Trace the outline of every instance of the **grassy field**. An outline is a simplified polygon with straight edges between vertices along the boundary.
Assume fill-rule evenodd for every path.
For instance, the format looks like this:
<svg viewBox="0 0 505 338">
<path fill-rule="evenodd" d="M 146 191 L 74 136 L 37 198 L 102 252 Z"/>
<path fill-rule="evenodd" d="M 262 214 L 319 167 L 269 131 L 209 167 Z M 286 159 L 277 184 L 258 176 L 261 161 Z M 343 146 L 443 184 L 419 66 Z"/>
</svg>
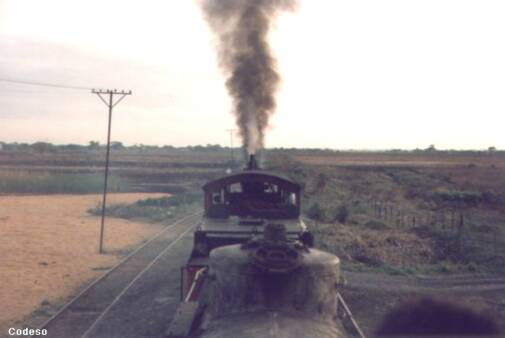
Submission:
<svg viewBox="0 0 505 338">
<path fill-rule="evenodd" d="M 228 151 L 222 151 L 212 152 L 168 149 L 136 150 L 111 150 L 110 172 L 112 179 L 110 187 L 125 192 L 156 192 L 177 193 L 198 190 L 202 182 L 224 173 L 226 168 L 230 167 Z M 62 150 L 50 152 L 35 152 L 30 150 L 20 151 L 5 151 L 0 151 L 0 193 L 25 193 L 37 186 L 39 191 L 48 191 L 61 189 L 55 183 L 65 181 L 69 191 L 79 192 L 86 192 L 87 186 L 98 187 L 103 183 L 105 152 L 100 150 Z"/>
<path fill-rule="evenodd" d="M 358 152 L 340 152 L 321 150 L 276 149 L 265 152 L 262 166 L 290 175 L 302 185 L 304 192 L 302 202 L 304 214 L 311 219 L 310 223 L 319 247 L 337 254 L 343 259 L 345 268 L 357 270 L 370 270 L 394 274 L 428 274 L 474 272 L 504 273 L 504 267 L 499 262 L 505 258 L 505 155 L 501 152 L 428 152 L 424 151 Z M 245 163 L 236 156 L 236 162 L 231 164 L 228 149 L 208 151 L 182 148 L 149 148 L 112 150 L 110 191 L 133 192 L 166 192 L 187 197 L 185 205 L 176 198 L 128 205 L 109 205 L 108 215 L 160 222 L 170 220 L 183 205 L 190 208 L 197 207 L 201 200 L 198 194 L 204 182 L 222 175 L 228 167 L 240 169 Z M 100 192 L 103 179 L 104 151 L 80 149 L 47 152 L 19 151 L 0 151 L 0 193 L 85 193 Z"/>
<path fill-rule="evenodd" d="M 98 193 L 103 192 L 104 176 L 97 173 L 90 173 L 86 174 L 74 173 L 34 172 L 25 170 L 19 171 L 9 169 L 7 170 L 0 170 L 0 194 L 59 194 L 63 193 L 72 194 L 87 194 Z M 110 175 L 108 181 L 108 191 L 113 192 L 129 191 L 129 187 L 126 180 L 114 175 Z"/>
<path fill-rule="evenodd" d="M 394 154 L 336 153 L 327 155 L 315 155 L 291 156 L 271 162 L 271 166 L 277 170 L 291 173 L 304 187 L 304 212 L 311 220 L 310 224 L 320 248 L 333 252 L 343 258 L 345 267 L 352 270 L 385 272 L 391 274 L 497 273 L 505 274 L 505 266 L 499 262 L 505 261 L 505 156 L 499 154 L 477 153 Z"/>
</svg>

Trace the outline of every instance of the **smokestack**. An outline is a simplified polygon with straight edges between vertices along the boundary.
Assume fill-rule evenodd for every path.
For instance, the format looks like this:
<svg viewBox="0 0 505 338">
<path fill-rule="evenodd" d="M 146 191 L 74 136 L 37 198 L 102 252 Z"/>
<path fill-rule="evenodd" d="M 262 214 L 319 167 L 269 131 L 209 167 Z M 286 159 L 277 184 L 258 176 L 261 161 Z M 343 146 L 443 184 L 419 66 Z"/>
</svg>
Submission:
<svg viewBox="0 0 505 338">
<path fill-rule="evenodd" d="M 258 170 L 259 168 L 256 158 L 257 157 L 253 154 L 252 153 L 249 157 L 248 168 L 247 166 L 246 170 Z"/>
<path fill-rule="evenodd" d="M 271 22 L 280 10 L 295 10 L 297 0 L 203 0 L 203 10 L 206 18 L 211 28 L 216 33 L 219 64 L 227 78 L 226 85 L 232 99 L 233 109 L 244 147 L 248 154 L 254 154 L 264 146 L 264 135 L 270 116 L 274 113 L 276 106 L 275 95 L 280 85 L 280 77 L 276 68 L 276 62 L 268 43 L 268 34 Z"/>
</svg>

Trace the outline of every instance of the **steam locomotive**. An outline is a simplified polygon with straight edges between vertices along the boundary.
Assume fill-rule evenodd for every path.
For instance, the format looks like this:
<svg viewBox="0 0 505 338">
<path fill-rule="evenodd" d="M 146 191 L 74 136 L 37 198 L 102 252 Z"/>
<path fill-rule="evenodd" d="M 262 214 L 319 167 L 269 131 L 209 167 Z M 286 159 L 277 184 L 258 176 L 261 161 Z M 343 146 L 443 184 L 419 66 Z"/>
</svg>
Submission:
<svg viewBox="0 0 505 338">
<path fill-rule="evenodd" d="M 337 256 L 312 248 L 315 241 L 301 218 L 300 185 L 285 176 L 262 170 L 258 167 L 255 157 L 251 155 L 247 169 L 242 172 L 225 176 L 204 185 L 204 216 L 194 235 L 193 250 L 188 262 L 181 270 L 181 302 L 165 335 L 172 338 L 193 337 L 211 338 L 244 337 L 316 337 L 331 338 L 348 337 L 342 318 L 353 318 L 337 290 L 342 279 L 340 272 L 340 262 Z"/>
</svg>

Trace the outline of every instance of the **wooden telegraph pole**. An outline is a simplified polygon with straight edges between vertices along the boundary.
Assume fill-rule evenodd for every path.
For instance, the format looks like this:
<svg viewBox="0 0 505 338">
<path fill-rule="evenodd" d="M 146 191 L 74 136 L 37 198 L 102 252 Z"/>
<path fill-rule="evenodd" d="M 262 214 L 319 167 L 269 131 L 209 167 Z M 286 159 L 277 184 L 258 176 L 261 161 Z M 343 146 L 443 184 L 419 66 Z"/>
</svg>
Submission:
<svg viewBox="0 0 505 338">
<path fill-rule="evenodd" d="M 114 106 L 115 106 L 127 96 L 132 94 L 131 90 L 127 91 L 122 90 L 118 92 L 116 89 L 112 90 L 98 90 L 92 89 L 92 93 L 97 95 L 101 100 L 108 108 L 108 122 L 107 145 L 106 156 L 104 184 L 102 206 L 101 225 L 100 229 L 99 248 L 99 254 L 103 254 L 103 243 L 104 227 L 105 213 L 106 201 L 108 178 L 109 165 L 110 151 L 110 140 L 111 130 L 112 110 Z M 120 95 L 119 99 L 114 102 L 114 95 Z M 108 101 L 102 96 L 103 95 L 108 95 Z"/>
</svg>

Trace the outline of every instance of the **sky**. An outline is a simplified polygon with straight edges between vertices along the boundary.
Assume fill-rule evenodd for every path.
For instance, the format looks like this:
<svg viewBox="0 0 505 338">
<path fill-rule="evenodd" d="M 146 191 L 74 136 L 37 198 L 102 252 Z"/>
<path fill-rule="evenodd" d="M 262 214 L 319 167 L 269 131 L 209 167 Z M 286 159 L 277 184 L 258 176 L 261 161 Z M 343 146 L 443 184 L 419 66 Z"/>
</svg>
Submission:
<svg viewBox="0 0 505 338">
<path fill-rule="evenodd" d="M 297 11 L 281 14 L 276 21 L 269 38 L 283 83 L 277 95 L 278 107 L 270 122 L 266 136 L 266 147 L 312 147 L 342 149 L 402 149 L 425 148 L 432 144 L 439 149 L 486 149 L 491 146 L 505 150 L 505 2 L 489 0 L 391 0 L 379 1 L 301 0 Z M 226 129 L 235 128 L 230 102 L 216 58 L 213 35 L 205 21 L 199 6 L 200 0 L 101 1 L 95 0 L 0 0 L 0 79 L 50 83 L 88 88 L 125 89 L 134 92 L 113 109 L 112 139 L 127 144 L 187 145 L 206 144 L 230 145 L 230 136 Z M 87 143 L 91 140 L 106 141 L 107 107 L 90 91 L 33 86 L 0 81 L 0 142 L 18 142 Z M 241 142 L 235 134 L 235 146 Z"/>
</svg>

